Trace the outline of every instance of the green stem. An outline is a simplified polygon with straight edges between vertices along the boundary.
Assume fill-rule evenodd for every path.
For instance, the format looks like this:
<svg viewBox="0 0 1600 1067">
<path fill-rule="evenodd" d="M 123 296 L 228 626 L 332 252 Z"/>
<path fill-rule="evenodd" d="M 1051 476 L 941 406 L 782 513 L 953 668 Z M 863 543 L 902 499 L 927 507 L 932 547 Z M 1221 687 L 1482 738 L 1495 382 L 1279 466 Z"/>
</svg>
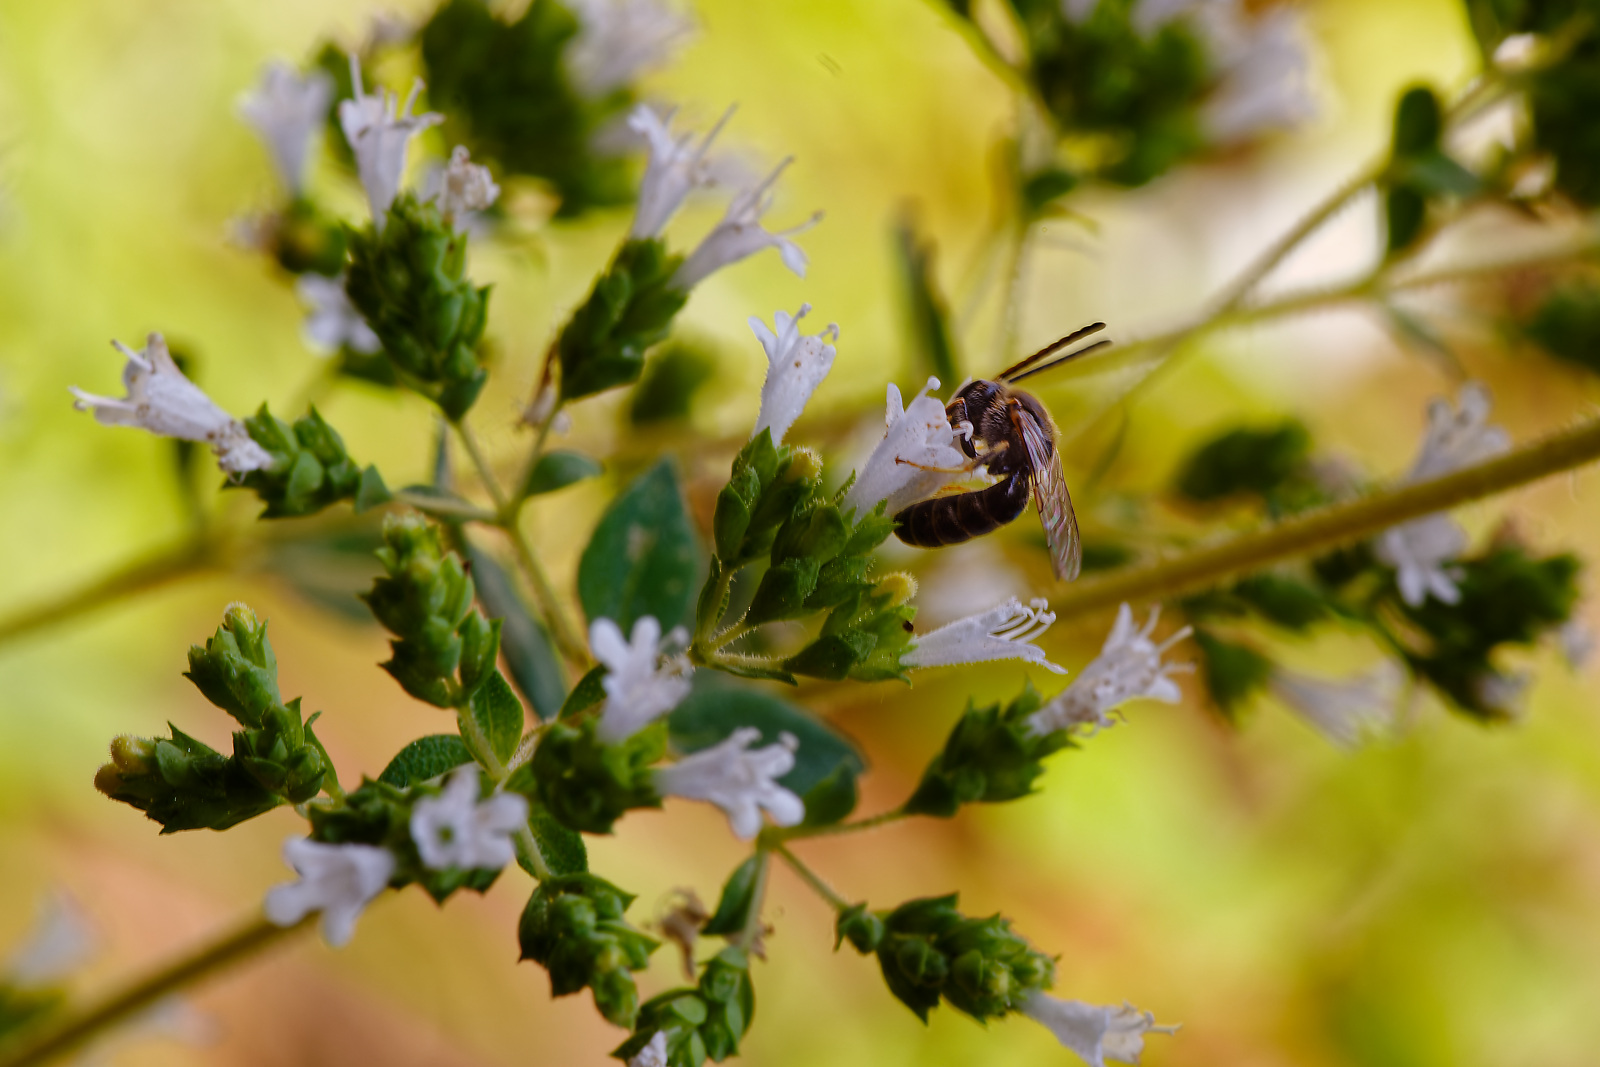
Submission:
<svg viewBox="0 0 1600 1067">
<path fill-rule="evenodd" d="M 55 600 L 27 609 L 0 621 L 0 646 L 92 610 L 148 591 L 217 566 L 220 561 L 216 533 L 206 533 L 127 565 Z"/>
<path fill-rule="evenodd" d="M 904 810 L 897 808 L 877 815 L 849 822 L 817 827 L 796 827 L 776 832 L 773 836 L 780 841 L 849 834 L 884 826 L 909 816 Z"/>
<path fill-rule="evenodd" d="M 1107 609 L 1125 601 L 1169 597 L 1209 587 L 1228 577 L 1374 536 L 1390 527 L 1516 487 L 1600 459 L 1600 421 L 1597 417 L 1491 460 L 1424 482 L 1398 487 L 1350 502 L 1320 509 L 1220 544 L 1156 563 L 1074 583 L 1052 598 L 1052 608 L 1064 617 Z"/>
<path fill-rule="evenodd" d="M 758 847 L 757 855 L 759 858 L 755 884 L 752 891 L 751 900 L 744 927 L 731 941 L 748 952 L 753 945 L 759 944 L 763 932 L 761 913 L 768 887 L 770 871 L 770 854 L 767 849 Z"/>
<path fill-rule="evenodd" d="M 818 875 L 799 859 L 783 843 L 776 843 L 771 846 L 771 851 L 781 857 L 807 885 L 837 911 L 845 911 L 849 906 L 848 902 L 840 896 Z"/>
<path fill-rule="evenodd" d="M 494 503 L 499 516 L 503 519 L 507 508 L 507 498 L 496 477 L 486 455 L 464 419 L 460 419 L 451 423 L 470 458 L 484 486 Z"/>
<path fill-rule="evenodd" d="M 489 740 L 469 708 L 457 708 L 458 730 L 491 779 L 498 785 L 504 782 L 509 775 L 509 770 L 497 757 Z M 540 881 L 548 879 L 552 873 L 530 828 L 523 824 L 514 835 L 514 845 L 521 865 Z"/>
<path fill-rule="evenodd" d="M 0 1067 L 33 1067 L 81 1048 L 88 1041 L 117 1024 L 127 1021 L 166 997 L 283 939 L 311 928 L 316 916 L 310 916 L 293 926 L 280 928 L 261 917 L 253 917 L 234 929 L 178 959 L 162 969 L 75 1012 L 22 1039 L 13 1049 L 0 1051 Z"/>
<path fill-rule="evenodd" d="M 402 490 L 392 493 L 395 501 L 425 513 L 448 518 L 497 525 L 500 518 L 495 512 L 466 503 L 421 493 L 417 493 Z"/>
</svg>

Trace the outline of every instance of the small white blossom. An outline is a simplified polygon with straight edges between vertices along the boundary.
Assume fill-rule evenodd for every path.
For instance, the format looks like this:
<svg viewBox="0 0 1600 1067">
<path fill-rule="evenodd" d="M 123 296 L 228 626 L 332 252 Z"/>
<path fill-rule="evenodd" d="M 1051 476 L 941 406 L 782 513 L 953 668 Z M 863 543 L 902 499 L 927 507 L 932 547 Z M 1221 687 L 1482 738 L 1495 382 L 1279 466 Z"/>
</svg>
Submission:
<svg viewBox="0 0 1600 1067">
<path fill-rule="evenodd" d="M 410 114 L 423 85 L 420 79 L 416 80 L 402 107 L 397 97 L 385 89 L 368 96 L 364 90 L 359 62 L 352 55 L 350 62 L 354 96 L 340 102 L 338 110 L 341 126 L 356 158 L 359 176 L 368 200 L 375 226 L 381 233 L 388 212 L 398 193 L 405 169 L 408 144 L 413 135 L 444 120 L 438 113 Z"/>
<path fill-rule="evenodd" d="M 1488 422 L 1491 403 L 1485 387 L 1473 381 L 1462 387 L 1457 408 L 1440 398 L 1429 403 L 1429 423 L 1419 454 L 1403 483 L 1410 484 L 1436 478 L 1506 451 L 1511 443 L 1505 430 Z M 1403 600 L 1411 606 L 1420 606 L 1430 594 L 1448 605 L 1459 602 L 1459 593 L 1453 581 L 1459 574 L 1443 566 L 1467 548 L 1467 534 L 1446 514 L 1438 513 L 1386 530 L 1376 543 L 1377 557 L 1397 570 L 1397 580 Z"/>
<path fill-rule="evenodd" d="M 1212 3 L 1200 8 L 1202 30 L 1221 76 L 1219 83 L 1201 108 L 1201 122 L 1212 139 L 1223 144 L 1239 143 L 1269 131 L 1291 127 L 1313 116 L 1316 107 L 1308 83 L 1308 49 L 1298 13 L 1281 6 L 1251 15 L 1237 3 Z"/>
<path fill-rule="evenodd" d="M 1596 646 L 1596 637 L 1593 631 L 1583 619 L 1574 617 L 1560 628 L 1557 635 L 1560 649 L 1570 668 L 1575 671 L 1582 670 L 1592 657 Z"/>
<path fill-rule="evenodd" d="M 499 196 L 500 190 L 487 167 L 471 163 L 469 150 L 459 145 L 453 149 L 449 163 L 444 169 L 437 201 L 440 212 L 447 221 L 458 219 L 472 212 L 482 211 L 492 205 Z"/>
<path fill-rule="evenodd" d="M 625 639 L 619 626 L 609 618 L 596 619 L 590 629 L 590 645 L 594 656 L 608 670 L 602 681 L 607 697 L 601 714 L 598 736 L 607 743 L 621 742 L 680 704 L 690 691 L 692 669 L 686 657 L 672 650 L 681 648 L 687 643 L 687 630 L 677 626 L 662 639 L 659 621 L 650 615 L 635 621 L 630 641 Z"/>
<path fill-rule="evenodd" d="M 657 1030 L 649 1043 L 634 1056 L 628 1060 L 627 1067 L 668 1067 L 668 1052 L 666 1032 Z"/>
<path fill-rule="evenodd" d="M 331 947 L 343 947 L 353 936 L 355 922 L 368 903 L 384 890 L 395 870 L 395 858 L 386 848 L 360 844 L 326 844 L 303 838 L 289 838 L 283 848 L 284 861 L 296 871 L 300 880 L 275 886 L 265 895 L 264 910 L 267 920 L 281 927 L 293 926 L 313 912 L 321 911 L 324 938 Z"/>
<path fill-rule="evenodd" d="M 644 138 L 648 149 L 649 158 L 641 186 L 630 236 L 637 239 L 657 237 L 693 189 L 714 185 L 712 162 L 707 156 L 711 145 L 733 114 L 731 107 L 697 146 L 692 131 L 674 139 L 669 128 L 671 113 L 663 117 L 648 105 L 641 104 L 629 115 L 627 127 Z"/>
<path fill-rule="evenodd" d="M 518 794 L 498 792 L 479 803 L 480 782 L 476 764 L 466 764 L 452 773 L 439 797 L 423 797 L 414 805 L 410 823 L 411 836 L 424 865 L 430 869 L 441 870 L 453 867 L 465 869 L 504 867 L 514 860 L 513 834 L 528 824 L 528 801 Z"/>
<path fill-rule="evenodd" d="M 269 467 L 273 458 L 250 437 L 243 423 L 225 412 L 183 375 L 172 359 L 161 333 L 151 333 L 143 350 L 137 353 L 116 340 L 111 343 L 127 360 L 122 377 L 127 396 L 121 399 L 98 396 L 73 387 L 74 405 L 80 411 L 92 411 L 101 424 L 138 427 L 159 435 L 209 444 L 223 470 L 234 475 Z"/>
<path fill-rule="evenodd" d="M 1049 1029 L 1063 1046 L 1076 1054 L 1092 1067 L 1106 1067 L 1106 1060 L 1132 1064 L 1139 1064 L 1146 1033 L 1173 1034 L 1179 1027 L 1156 1025 L 1152 1013 L 1141 1011 L 1126 1003 L 1121 1006 L 1097 1006 L 1074 1000 L 1063 1000 L 1041 992 L 1034 992 L 1020 1005 L 1022 1013 Z"/>
<path fill-rule="evenodd" d="M 566 67 L 579 94 L 595 100 L 632 83 L 640 73 L 665 63 L 684 38 L 694 31 L 694 21 L 658 0 L 568 0 L 580 23 L 581 29 L 565 51 Z"/>
<path fill-rule="evenodd" d="M 95 932 L 86 914 L 75 900 L 63 892 L 57 891 L 46 895 L 39 906 L 37 919 L 20 945 L 16 946 L 0 971 L 0 982 L 21 989 L 40 989 L 60 984 L 89 962 L 97 950 Z"/>
<path fill-rule="evenodd" d="M 1275 669 L 1270 680 L 1273 692 L 1292 710 L 1335 745 L 1348 750 L 1356 748 L 1370 735 L 1384 733 L 1393 726 L 1404 677 L 1400 667 L 1386 660 L 1370 672 L 1337 681 L 1312 677 L 1280 668 Z"/>
<path fill-rule="evenodd" d="M 802 279 L 805 275 L 808 260 L 803 251 L 789 238 L 811 228 L 821 220 L 823 214 L 819 211 L 804 223 L 785 231 L 771 232 L 762 227 L 760 219 L 771 206 L 773 197 L 769 190 L 792 160 L 785 160 L 761 183 L 736 196 L 731 203 L 723 219 L 678 268 L 670 284 L 679 291 L 686 292 L 715 271 L 770 247 L 778 247 L 783 264 Z"/>
<path fill-rule="evenodd" d="M 1034 599 L 1026 606 L 1014 597 L 988 611 L 961 619 L 916 638 L 900 658 L 901 665 L 908 668 L 965 664 L 1015 658 L 1039 665 L 1057 674 L 1065 674 L 1064 669 L 1048 661 L 1043 650 L 1029 643 L 1047 630 L 1056 618 L 1044 599 Z"/>
<path fill-rule="evenodd" d="M 1076 24 L 1081 23 L 1087 19 L 1098 6 L 1099 0 L 1061 0 L 1061 9 L 1063 16 L 1068 22 Z"/>
<path fill-rule="evenodd" d="M 344 275 L 334 279 L 311 271 L 298 276 L 295 284 L 296 294 L 308 308 L 302 331 L 313 348 L 326 352 L 335 352 L 345 347 L 362 354 L 373 354 L 382 348 L 381 342 L 347 296 Z"/>
<path fill-rule="evenodd" d="M 1474 686 L 1477 697 L 1486 708 L 1507 720 L 1520 719 L 1524 714 L 1527 690 L 1532 680 L 1531 674 L 1524 672 L 1506 673 L 1492 672 L 1478 677 Z"/>
<path fill-rule="evenodd" d="M 934 495 L 942 486 L 967 475 L 969 460 L 955 444 L 957 435 L 946 415 L 943 403 L 927 394 L 940 386 L 937 378 L 931 378 L 903 409 L 899 389 L 892 383 L 887 386 L 886 433 L 865 462 L 857 468 L 856 477 L 841 505 L 865 515 L 881 501 L 888 500 L 887 513 L 891 515 L 910 504 Z"/>
<path fill-rule="evenodd" d="M 291 65 L 274 61 L 266 67 L 256 89 L 240 98 L 238 109 L 241 116 L 255 128 L 267 147 L 286 191 L 296 198 L 303 192 L 308 160 L 322 127 L 334 88 L 332 79 L 323 71 L 312 71 L 302 76 Z"/>
<path fill-rule="evenodd" d="M 780 733 L 778 743 L 751 750 L 751 746 L 762 738 L 760 729 L 744 726 L 733 731 L 723 742 L 691 754 L 653 773 L 656 789 L 662 795 L 701 800 L 717 805 L 727 815 L 733 834 L 741 840 L 752 840 L 761 829 L 763 809 L 772 816 L 773 822 L 782 828 L 797 825 L 805 818 L 804 805 L 800 798 L 775 781 L 793 769 L 798 741 L 789 733 Z"/>
<path fill-rule="evenodd" d="M 1206 5 L 1206 0 L 1135 0 L 1130 16 L 1131 23 L 1140 34 L 1148 36 L 1158 30 L 1167 23 L 1195 9 Z"/>
<path fill-rule="evenodd" d="M 1162 655 L 1193 632 L 1189 626 L 1181 629 L 1158 645 L 1150 638 L 1159 617 L 1159 608 L 1153 608 L 1143 629 L 1135 623 L 1129 605 L 1124 603 L 1099 655 L 1061 692 L 1028 717 L 1029 731 L 1039 736 L 1065 730 L 1088 736 L 1115 723 L 1109 712 L 1129 700 L 1144 698 L 1176 704 L 1182 695 L 1170 675 L 1194 670 L 1192 663 L 1163 664 Z"/>
<path fill-rule="evenodd" d="M 760 413 L 752 435 L 757 436 L 765 429 L 771 429 L 773 444 L 781 444 L 785 436 L 833 365 L 837 349 L 828 341 L 838 341 L 838 324 L 831 324 L 818 335 L 801 335 L 798 322 L 812 309 L 807 302 L 793 317 L 781 310 L 775 312 L 776 333 L 758 317 L 752 316 L 747 321 L 764 348 L 770 364 L 762 387 Z"/>
</svg>

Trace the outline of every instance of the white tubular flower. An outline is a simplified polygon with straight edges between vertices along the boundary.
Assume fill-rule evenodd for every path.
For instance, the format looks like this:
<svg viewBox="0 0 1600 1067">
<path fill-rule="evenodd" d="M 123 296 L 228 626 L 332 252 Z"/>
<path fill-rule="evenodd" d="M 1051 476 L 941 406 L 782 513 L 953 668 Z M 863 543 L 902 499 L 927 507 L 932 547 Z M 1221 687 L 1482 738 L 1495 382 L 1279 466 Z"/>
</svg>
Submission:
<svg viewBox="0 0 1600 1067">
<path fill-rule="evenodd" d="M 1488 423 L 1491 401 L 1483 385 L 1473 382 L 1462 386 L 1458 405 L 1454 410 L 1446 399 L 1431 400 L 1428 412 L 1429 424 L 1419 453 L 1404 482 L 1408 484 L 1435 478 L 1503 453 L 1510 447 L 1509 435 L 1500 427 Z M 1401 596 L 1411 606 L 1420 606 L 1430 594 L 1446 604 L 1456 604 L 1460 598 L 1454 580 L 1459 574 L 1443 566 L 1467 548 L 1467 534 L 1446 514 L 1438 513 L 1386 530 L 1375 543 L 1379 559 L 1396 569 Z"/>
<path fill-rule="evenodd" d="M 1574 617 L 1561 627 L 1557 635 L 1558 643 L 1564 658 L 1571 669 L 1575 671 L 1581 671 L 1592 658 L 1596 645 L 1596 635 L 1583 619 Z"/>
<path fill-rule="evenodd" d="M 0 978 L 6 984 L 19 989 L 41 989 L 61 984 L 89 961 L 97 951 L 95 932 L 88 918 L 76 901 L 62 891 L 56 891 L 45 896 L 40 905 L 36 922 L 0 969 Z"/>
<path fill-rule="evenodd" d="M 1461 571 L 1445 566 L 1467 548 L 1467 534 L 1449 515 L 1435 514 L 1384 531 L 1376 543 L 1375 550 L 1379 560 L 1396 569 L 1397 582 L 1403 601 L 1414 607 L 1421 606 L 1430 595 L 1447 605 L 1459 602 L 1460 594 L 1455 582 Z"/>
<path fill-rule="evenodd" d="M 1308 82 L 1308 53 L 1301 22 L 1296 12 L 1280 7 L 1252 16 L 1235 3 L 1212 3 L 1200 8 L 1200 22 L 1221 74 L 1220 83 L 1201 109 L 1201 122 L 1213 141 L 1224 144 L 1241 142 L 1271 130 L 1289 128 L 1312 117 L 1316 109 Z"/>
<path fill-rule="evenodd" d="M 669 128 L 671 113 L 663 117 L 648 105 L 640 104 L 630 115 L 627 122 L 629 128 L 643 137 L 647 143 L 649 158 L 641 186 L 630 236 L 638 240 L 657 237 L 692 190 L 714 184 L 711 161 L 707 157 L 711 145 L 733 114 L 731 107 L 697 146 L 692 131 L 674 139 Z"/>
<path fill-rule="evenodd" d="M 1158 645 L 1149 638 L 1159 618 L 1159 607 L 1152 609 L 1144 628 L 1135 623 L 1129 605 L 1124 603 L 1099 655 L 1064 690 L 1033 713 L 1027 720 L 1030 731 L 1038 737 L 1064 730 L 1087 737 L 1116 723 L 1109 713 L 1118 706 L 1130 700 L 1142 698 L 1177 704 L 1182 695 L 1170 675 L 1194 670 L 1192 663 L 1163 664 L 1162 655 L 1193 632 L 1187 625 Z"/>
<path fill-rule="evenodd" d="M 668 1051 L 665 1031 L 657 1031 L 645 1047 L 627 1061 L 627 1067 L 668 1067 Z"/>
<path fill-rule="evenodd" d="M 471 163 L 469 149 L 459 145 L 453 149 L 449 163 L 444 170 L 436 202 L 443 217 L 449 222 L 473 212 L 481 211 L 491 206 L 499 196 L 500 190 L 487 167 Z"/>
<path fill-rule="evenodd" d="M 662 639 L 659 621 L 646 615 L 636 621 L 629 641 L 615 622 L 605 618 L 596 619 L 590 629 L 591 651 L 608 672 L 601 681 L 607 696 L 600 718 L 598 737 L 609 744 L 621 742 L 677 706 L 690 693 L 692 668 L 686 657 L 676 650 L 687 644 L 687 630 L 677 626 Z"/>
<path fill-rule="evenodd" d="M 307 307 L 303 330 L 306 340 L 314 349 L 330 353 L 346 347 L 363 354 L 373 354 L 382 348 L 381 342 L 347 296 L 344 276 L 333 278 L 312 272 L 300 274 L 295 283 L 296 294 Z"/>
<path fill-rule="evenodd" d="M 1292 710 L 1336 746 L 1348 750 L 1358 748 L 1368 736 L 1385 732 L 1393 726 L 1404 674 L 1394 663 L 1386 661 L 1372 671 L 1337 681 L 1311 677 L 1279 668 L 1274 670 L 1270 682 L 1273 692 Z"/>
<path fill-rule="evenodd" d="M 937 378 L 930 377 L 921 391 L 902 409 L 900 392 L 892 382 L 887 388 L 886 433 L 865 462 L 857 468 L 856 478 L 843 501 L 843 509 L 855 508 L 863 516 L 881 501 L 888 500 L 887 513 L 891 516 L 910 504 L 934 495 L 943 486 L 966 475 L 969 465 L 967 457 L 955 444 L 957 434 L 949 423 L 943 403 L 927 394 L 940 386 Z"/>
<path fill-rule="evenodd" d="M 303 76 L 284 62 L 274 62 L 266 66 L 256 89 L 240 97 L 238 108 L 240 116 L 254 127 L 268 149 L 286 191 L 294 198 L 303 192 L 308 160 L 321 129 L 334 88 L 332 79 L 323 71 L 313 71 Z"/>
<path fill-rule="evenodd" d="M 773 444 L 779 445 L 817 388 L 830 371 L 836 356 L 836 349 L 830 341 L 838 341 L 838 324 L 831 324 L 819 334 L 807 336 L 799 333 L 799 322 L 812 308 L 806 302 L 793 317 L 781 310 L 775 312 L 776 333 L 754 315 L 747 321 L 764 348 L 770 364 L 762 388 L 760 413 L 751 438 L 758 436 L 765 429 L 771 429 Z"/>
<path fill-rule="evenodd" d="M 409 140 L 417 133 L 444 120 L 438 113 L 410 114 L 424 84 L 417 78 L 402 107 L 395 95 L 385 90 L 369 96 L 364 91 L 359 63 L 353 55 L 350 61 L 354 96 L 340 102 L 338 110 L 341 126 L 356 158 L 359 176 L 368 200 L 375 227 L 381 232 L 389 209 L 397 196 L 404 173 Z"/>
<path fill-rule="evenodd" d="M 567 47 L 564 58 L 575 89 L 587 99 L 597 99 L 630 84 L 642 72 L 664 64 L 686 36 L 693 32 L 694 21 L 657 0 L 570 0 L 568 5 L 581 23 L 580 31 Z"/>
<path fill-rule="evenodd" d="M 1099 0 L 1061 0 L 1060 6 L 1063 17 L 1070 23 L 1079 24 L 1086 20 L 1094 11 L 1098 5 Z"/>
<path fill-rule="evenodd" d="M 961 619 L 916 638 L 900 658 L 901 665 L 908 668 L 946 666 L 1009 659 L 1022 659 L 1058 674 L 1066 673 L 1064 669 L 1048 661 L 1043 650 L 1029 643 L 1046 631 L 1056 618 L 1044 599 L 1033 599 L 1027 607 L 1014 597 L 988 611 Z"/>
<path fill-rule="evenodd" d="M 172 359 L 161 333 L 151 333 L 143 350 L 137 353 L 116 340 L 111 343 L 127 359 L 122 378 L 128 395 L 122 399 L 98 396 L 73 387 L 74 405 L 79 411 L 92 411 L 101 424 L 138 427 L 158 435 L 209 444 L 223 470 L 233 475 L 270 467 L 273 458 L 250 437 L 243 423 L 225 412 L 183 375 Z"/>
<path fill-rule="evenodd" d="M 653 773 L 657 793 L 710 802 L 724 811 L 735 836 L 744 841 L 754 838 L 762 827 L 762 810 L 771 815 L 774 823 L 781 827 L 797 826 L 806 817 L 802 799 L 775 782 L 794 768 L 798 740 L 787 732 L 780 734 L 778 743 L 753 750 L 749 747 L 762 738 L 760 729 L 741 726 L 720 743 L 694 753 Z"/>
<path fill-rule="evenodd" d="M 268 891 L 263 904 L 267 920 L 280 927 L 294 926 L 312 912 L 321 911 L 324 938 L 331 947 L 341 947 L 351 940 L 356 920 L 369 902 L 386 887 L 395 869 L 395 858 L 386 848 L 359 844 L 324 844 L 305 838 L 290 838 L 283 847 L 284 860 L 301 876 L 297 882 L 280 884 Z"/>
<path fill-rule="evenodd" d="M 1152 1013 L 1140 1011 L 1128 1003 L 1121 1006 L 1097 1006 L 1074 1000 L 1063 1000 L 1041 992 L 1034 992 L 1020 1005 L 1022 1013 L 1049 1029 L 1063 1046 L 1076 1054 L 1092 1067 L 1106 1067 L 1106 1060 L 1132 1064 L 1139 1064 L 1146 1033 L 1173 1034 L 1179 1027 L 1156 1025 Z"/>
<path fill-rule="evenodd" d="M 479 803 L 480 783 L 476 764 L 467 764 L 452 772 L 441 796 L 420 798 L 414 806 L 410 822 L 411 835 L 424 865 L 430 869 L 441 870 L 453 867 L 465 869 L 502 868 L 514 860 L 512 835 L 527 824 L 529 802 L 519 794 L 499 792 Z"/>
<path fill-rule="evenodd" d="M 768 232 L 759 221 L 772 204 L 771 186 L 793 159 L 786 159 L 761 183 L 734 197 L 723 219 L 678 268 L 670 284 L 685 293 L 718 269 L 748 257 L 768 247 L 778 247 L 784 265 L 804 279 L 808 260 L 803 251 L 789 238 L 816 225 L 823 218 L 820 210 L 804 223 L 785 231 Z"/>
</svg>

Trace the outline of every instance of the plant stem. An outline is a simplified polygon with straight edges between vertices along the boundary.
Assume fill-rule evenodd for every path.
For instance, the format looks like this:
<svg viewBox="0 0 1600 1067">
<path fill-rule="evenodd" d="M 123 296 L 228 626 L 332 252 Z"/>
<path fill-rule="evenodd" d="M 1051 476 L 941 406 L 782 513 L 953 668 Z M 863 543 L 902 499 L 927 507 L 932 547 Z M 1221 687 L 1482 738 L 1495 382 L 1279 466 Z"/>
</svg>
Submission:
<svg viewBox="0 0 1600 1067">
<path fill-rule="evenodd" d="M 777 832 L 774 836 L 781 841 L 848 834 L 883 826 L 907 817 L 907 813 L 903 809 L 897 808 L 880 814 L 851 822 L 841 823 L 818 827 L 797 827 Z"/>
<path fill-rule="evenodd" d="M 216 533 L 205 533 L 131 563 L 53 601 L 27 609 L 0 621 L 0 646 L 102 606 L 158 588 L 175 580 L 197 574 L 220 564 Z"/>
<path fill-rule="evenodd" d="M 76 1050 L 103 1031 L 127 1020 L 199 979 L 242 960 L 276 942 L 309 929 L 316 918 L 313 914 L 292 927 L 279 927 L 256 915 L 232 930 L 176 960 L 169 965 L 24 1038 L 20 1044 L 8 1050 L 0 1050 L 0 1067 L 32 1067 Z"/>
<path fill-rule="evenodd" d="M 740 948 L 749 951 L 753 945 L 758 945 L 763 932 L 763 928 L 760 916 L 767 891 L 771 867 L 769 850 L 758 846 L 757 854 L 759 858 L 755 884 L 752 891 L 751 901 L 743 929 L 732 939 Z"/>
<path fill-rule="evenodd" d="M 494 512 L 469 504 L 431 495 L 400 490 L 392 494 L 395 501 L 425 513 L 465 521 L 471 521 L 493 525 L 498 523 L 498 515 Z"/>
<path fill-rule="evenodd" d="M 511 541 L 515 556 L 533 588 L 540 613 L 559 651 L 581 674 L 592 665 L 586 645 L 566 613 L 548 575 L 522 531 L 516 515 L 517 503 L 506 496 L 485 454 L 465 422 L 461 420 L 452 423 L 480 478 L 495 504 L 497 515 L 491 522 L 505 531 Z"/>
<path fill-rule="evenodd" d="M 799 859 L 781 842 L 772 844 L 771 851 L 780 856 L 810 888 L 820 896 L 836 911 L 845 911 L 850 905 L 841 897 L 818 875 Z"/>
<path fill-rule="evenodd" d="M 1230 576 L 1370 537 L 1390 527 L 1522 485 L 1600 459 L 1600 420 L 1599 416 L 1491 460 L 1425 482 L 1401 486 L 1350 502 L 1320 509 L 1220 544 L 1156 563 L 1074 583 L 1052 598 L 1052 607 L 1062 616 L 1098 611 L 1131 600 L 1169 597 L 1209 587 Z"/>
</svg>

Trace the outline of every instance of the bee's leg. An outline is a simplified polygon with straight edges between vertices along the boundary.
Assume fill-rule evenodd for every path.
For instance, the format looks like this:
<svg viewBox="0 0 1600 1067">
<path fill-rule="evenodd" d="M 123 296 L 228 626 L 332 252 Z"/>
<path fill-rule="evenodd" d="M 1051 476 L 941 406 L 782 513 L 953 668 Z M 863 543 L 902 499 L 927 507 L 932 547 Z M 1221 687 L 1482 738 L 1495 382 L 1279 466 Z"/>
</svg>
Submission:
<svg viewBox="0 0 1600 1067">
<path fill-rule="evenodd" d="M 922 464 L 896 456 L 896 463 L 911 466 L 917 469 L 928 472 L 955 474 L 969 474 L 973 473 L 982 466 L 987 458 L 977 459 L 960 467 L 940 467 Z"/>
<path fill-rule="evenodd" d="M 974 428 L 967 411 L 966 398 L 958 396 L 947 405 L 946 412 L 948 420 L 957 434 L 959 447 L 971 458 L 976 458 L 977 454 L 972 440 Z"/>
</svg>

